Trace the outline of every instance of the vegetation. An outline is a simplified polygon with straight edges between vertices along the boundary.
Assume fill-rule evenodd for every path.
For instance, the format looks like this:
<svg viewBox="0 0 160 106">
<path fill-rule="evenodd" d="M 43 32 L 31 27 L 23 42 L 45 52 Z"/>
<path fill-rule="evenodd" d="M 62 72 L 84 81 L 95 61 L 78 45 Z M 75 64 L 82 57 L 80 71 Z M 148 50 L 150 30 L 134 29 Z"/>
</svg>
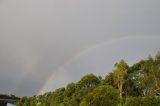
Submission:
<svg viewBox="0 0 160 106">
<path fill-rule="evenodd" d="M 18 106 L 160 106 L 160 53 L 159 51 L 155 57 L 153 57 L 149 56 L 146 60 L 141 60 L 135 64 L 131 66 L 128 66 L 126 62 L 123 60 L 115 64 L 115 69 L 111 72 L 106 75 L 104 79 L 100 76 L 95 76 L 94 74 L 90 74 L 86 75 L 80 79 L 81 80 L 76 83 L 72 83 L 68 84 L 65 88 L 60 88 L 52 92 L 49 92 L 42 95 L 40 95 L 29 97 L 23 97 L 15 104 Z"/>
<path fill-rule="evenodd" d="M 14 95 L 10 94 L 0 94 L 0 98 L 3 99 L 11 99 L 18 100 L 19 98 Z"/>
</svg>

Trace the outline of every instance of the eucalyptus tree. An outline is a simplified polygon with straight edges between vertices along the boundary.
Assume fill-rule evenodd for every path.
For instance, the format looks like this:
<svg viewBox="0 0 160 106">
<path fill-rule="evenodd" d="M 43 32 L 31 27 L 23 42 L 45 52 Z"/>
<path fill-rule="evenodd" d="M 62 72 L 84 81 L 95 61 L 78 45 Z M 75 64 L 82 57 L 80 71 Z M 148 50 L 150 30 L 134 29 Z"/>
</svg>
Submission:
<svg viewBox="0 0 160 106">
<path fill-rule="evenodd" d="M 115 69 L 113 71 L 113 77 L 114 83 L 118 89 L 119 91 L 119 95 L 120 99 L 122 99 L 123 91 L 123 86 L 126 81 L 128 67 L 127 63 L 123 60 L 119 61 L 121 62 L 115 64 Z"/>
</svg>

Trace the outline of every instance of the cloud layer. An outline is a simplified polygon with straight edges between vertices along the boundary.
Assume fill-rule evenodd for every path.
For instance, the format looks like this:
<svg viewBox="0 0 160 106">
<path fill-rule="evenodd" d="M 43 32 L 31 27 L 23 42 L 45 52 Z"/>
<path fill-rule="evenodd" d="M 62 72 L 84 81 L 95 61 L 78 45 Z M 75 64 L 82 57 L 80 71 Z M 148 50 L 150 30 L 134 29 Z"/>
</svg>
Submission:
<svg viewBox="0 0 160 106">
<path fill-rule="evenodd" d="M 1 50 L 0 57 L 0 93 L 12 93 L 18 95 L 32 95 L 37 94 L 51 75 L 53 73 L 58 73 L 57 70 L 63 68 L 64 64 L 71 60 L 75 56 L 93 46 L 104 42 L 108 42 L 115 39 L 119 39 L 131 36 L 141 37 L 142 36 L 149 36 L 152 38 L 159 37 L 160 31 L 160 15 L 159 11 L 160 9 L 159 5 L 160 1 L 156 0 L 134 0 L 130 1 L 124 0 L 119 1 L 109 0 L 104 0 L 100 1 L 94 0 L 27 0 L 18 0 L 14 1 L 6 0 L 2 0 L 0 3 L 0 50 Z M 86 54 L 79 57 L 75 62 L 71 62 L 66 66 L 64 71 L 60 74 L 54 74 L 58 75 L 54 80 L 53 89 L 63 85 L 69 81 L 77 80 L 77 76 L 93 71 L 95 73 L 100 74 L 104 74 L 104 65 L 99 62 L 105 55 L 111 57 L 102 62 L 115 62 L 112 57 L 118 56 L 111 52 L 107 52 L 112 48 L 116 47 L 116 43 L 111 46 L 106 48 L 104 53 L 109 53 L 107 54 L 101 54 L 99 49 L 95 49 L 92 54 Z M 143 42 L 143 39 L 139 46 L 136 42 L 129 42 L 126 40 L 117 44 L 120 45 L 130 44 L 132 46 L 119 47 L 122 48 L 118 51 L 122 59 L 133 55 L 129 55 L 130 51 L 128 51 L 126 55 L 121 54 L 122 51 L 128 50 L 132 47 L 136 54 L 144 55 L 157 51 L 159 48 L 157 39 L 148 39 Z M 89 61 L 92 55 L 98 57 L 94 59 L 99 61 Z M 128 62 L 132 62 L 132 58 L 128 58 Z M 110 65 L 111 64 L 106 64 L 106 70 Z M 57 79 L 61 78 L 64 77 L 63 81 Z M 95 65 L 100 68 L 95 69 Z M 81 70 L 91 70 L 84 72 Z"/>
</svg>

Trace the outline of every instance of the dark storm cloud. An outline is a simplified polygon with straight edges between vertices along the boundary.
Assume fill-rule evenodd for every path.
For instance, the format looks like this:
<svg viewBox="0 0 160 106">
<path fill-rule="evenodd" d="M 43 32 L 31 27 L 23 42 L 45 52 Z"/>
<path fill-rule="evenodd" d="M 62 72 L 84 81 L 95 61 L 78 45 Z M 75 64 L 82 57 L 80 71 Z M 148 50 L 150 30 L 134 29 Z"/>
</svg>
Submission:
<svg viewBox="0 0 160 106">
<path fill-rule="evenodd" d="M 160 8 L 159 5 L 160 1 L 156 0 L 134 0 L 130 1 L 124 0 L 119 1 L 111 0 L 103 0 L 99 1 L 95 0 L 31 0 L 16 0 L 12 1 L 8 0 L 2 0 L 0 3 L 0 51 L 1 49 L 0 58 L 0 92 L 9 93 L 13 93 L 19 95 L 30 95 L 35 94 L 41 89 L 45 82 L 51 74 L 57 70 L 68 61 L 77 54 L 82 51 L 90 47 L 99 43 L 108 41 L 112 39 L 117 39 L 122 37 L 131 36 L 138 36 L 142 35 L 159 36 L 160 32 L 159 30 L 160 26 L 160 11 L 159 13 Z M 72 79 L 76 79 L 72 73 L 67 73 Z M 80 70 L 79 72 L 75 72 L 75 74 L 81 73 Z M 70 67 L 75 68 L 71 65 Z"/>
</svg>

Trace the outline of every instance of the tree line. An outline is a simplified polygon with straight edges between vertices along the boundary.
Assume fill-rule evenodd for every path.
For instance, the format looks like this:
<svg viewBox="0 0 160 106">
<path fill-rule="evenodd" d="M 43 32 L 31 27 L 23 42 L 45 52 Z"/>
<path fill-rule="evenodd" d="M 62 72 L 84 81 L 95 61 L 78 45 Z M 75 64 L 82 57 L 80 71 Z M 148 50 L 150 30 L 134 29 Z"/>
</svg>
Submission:
<svg viewBox="0 0 160 106">
<path fill-rule="evenodd" d="M 160 106 L 160 52 L 158 52 L 155 57 L 150 56 L 146 59 L 140 61 L 130 66 L 123 60 L 121 60 L 114 65 L 114 69 L 103 78 L 102 76 L 97 76 L 93 74 L 89 74 L 82 77 L 78 82 L 74 83 L 70 83 L 65 87 L 54 90 L 56 91 L 46 93 L 41 95 L 35 95 L 31 97 L 22 97 L 16 104 L 16 106 Z"/>
</svg>

